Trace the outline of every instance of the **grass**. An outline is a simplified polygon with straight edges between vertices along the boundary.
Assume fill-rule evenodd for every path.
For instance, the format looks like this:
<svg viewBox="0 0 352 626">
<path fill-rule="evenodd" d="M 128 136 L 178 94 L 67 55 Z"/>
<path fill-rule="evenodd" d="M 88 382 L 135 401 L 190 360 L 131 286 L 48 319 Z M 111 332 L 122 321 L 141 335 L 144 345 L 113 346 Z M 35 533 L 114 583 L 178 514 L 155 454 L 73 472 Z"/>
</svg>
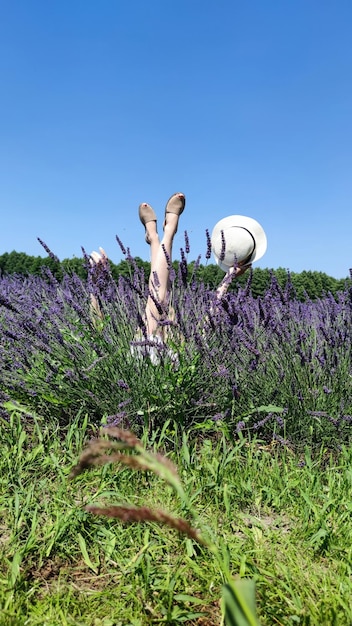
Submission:
<svg viewBox="0 0 352 626">
<path fill-rule="evenodd" d="M 0 277 L 0 337 L 0 625 L 142 626 L 152 624 L 203 626 L 223 625 L 221 597 L 231 626 L 230 614 L 238 599 L 256 584 L 256 600 L 261 625 L 351 625 L 352 525 L 351 503 L 352 471 L 351 284 L 347 282 L 343 291 L 314 300 L 297 301 L 289 280 L 282 290 L 274 276 L 264 296 L 255 299 L 248 283 L 214 306 L 214 295 L 195 275 L 187 281 L 187 263 L 183 260 L 172 282 L 172 301 L 178 326 L 169 328 L 168 344 L 178 355 L 177 365 L 160 346 L 160 364 L 155 366 L 148 357 L 138 359 L 131 349 L 145 344 L 135 339 L 148 294 L 144 276 L 126 252 L 130 275 L 115 283 L 107 267 L 89 271 L 87 281 L 65 271 L 59 281 L 46 269 L 41 277 Z M 101 464 L 70 479 L 70 475 L 83 450 L 102 452 L 107 439 L 92 444 L 103 415 L 103 422 L 131 429 L 144 443 L 125 450 L 115 441 L 115 454 L 133 455 L 119 465 Z M 154 522 L 127 524 L 106 516 L 106 510 L 129 516 L 148 515 Z M 169 464 L 162 480 L 161 462 L 143 449 L 164 454 L 176 465 L 184 489 Z M 93 319 L 89 293 L 99 300 L 103 318 Z M 132 470 L 143 461 L 153 465 L 155 472 Z M 198 529 L 204 542 L 188 526 Z M 182 525 L 188 536 L 177 532 Z M 162 518 L 169 526 L 158 524 Z"/>
<path fill-rule="evenodd" d="M 9 424 L 3 423 L 1 429 L 0 486 L 1 535 L 0 542 L 0 626 L 142 626 L 150 624 L 183 624 L 209 626 L 221 624 L 220 594 L 222 575 L 211 553 L 175 531 L 155 523 L 123 525 L 117 520 L 92 515 L 85 510 L 86 505 L 127 503 L 161 508 L 181 517 L 187 514 L 173 492 L 155 475 L 109 465 L 93 469 L 70 481 L 68 477 L 84 446 L 96 433 L 82 415 L 64 431 L 54 424 L 37 418 L 25 424 L 18 413 L 13 413 Z M 191 437 L 165 429 L 149 435 L 145 432 L 144 444 L 156 451 L 167 452 L 177 466 L 186 492 L 196 513 L 195 523 L 212 537 L 234 576 L 250 577 L 256 580 L 258 614 L 261 624 L 347 625 L 352 623 L 351 592 L 352 560 L 352 450 L 346 449 L 333 455 L 322 449 L 314 459 L 307 450 L 299 457 L 286 448 L 241 440 L 230 443 L 222 437 Z M 174 446 L 175 436 L 180 445 Z"/>
</svg>

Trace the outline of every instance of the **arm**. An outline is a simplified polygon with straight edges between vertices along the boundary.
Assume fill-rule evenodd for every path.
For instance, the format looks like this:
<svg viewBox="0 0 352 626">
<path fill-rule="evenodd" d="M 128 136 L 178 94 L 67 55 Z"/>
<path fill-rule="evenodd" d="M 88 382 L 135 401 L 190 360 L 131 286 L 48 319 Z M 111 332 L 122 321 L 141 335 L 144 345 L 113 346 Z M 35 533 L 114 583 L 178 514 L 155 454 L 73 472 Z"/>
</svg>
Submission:
<svg viewBox="0 0 352 626">
<path fill-rule="evenodd" d="M 234 279 L 243 274 L 251 267 L 251 263 L 243 266 L 239 265 L 236 267 L 232 267 L 228 270 L 223 279 L 219 285 L 216 291 L 216 296 L 218 300 L 221 300 L 223 296 L 227 293 L 229 286 Z"/>
<path fill-rule="evenodd" d="M 95 286 L 99 285 L 99 280 L 102 278 L 109 267 L 109 263 L 107 255 L 104 249 L 100 247 L 99 252 L 93 251 L 90 256 L 89 263 L 90 261 L 90 277 L 92 289 L 90 295 L 90 306 L 91 316 L 93 323 L 96 323 L 98 317 L 101 321 L 103 318 L 103 314 L 99 303 L 99 299 L 93 292 Z"/>
<path fill-rule="evenodd" d="M 222 310 L 221 302 L 223 298 L 226 294 L 228 290 L 229 286 L 234 279 L 243 274 L 251 267 L 251 264 L 247 264 L 242 266 L 238 265 L 237 267 L 233 266 L 228 270 L 218 287 L 215 293 L 215 297 L 212 301 L 210 305 L 208 314 L 204 320 L 204 329 L 214 315 L 215 317 L 221 308 Z"/>
</svg>

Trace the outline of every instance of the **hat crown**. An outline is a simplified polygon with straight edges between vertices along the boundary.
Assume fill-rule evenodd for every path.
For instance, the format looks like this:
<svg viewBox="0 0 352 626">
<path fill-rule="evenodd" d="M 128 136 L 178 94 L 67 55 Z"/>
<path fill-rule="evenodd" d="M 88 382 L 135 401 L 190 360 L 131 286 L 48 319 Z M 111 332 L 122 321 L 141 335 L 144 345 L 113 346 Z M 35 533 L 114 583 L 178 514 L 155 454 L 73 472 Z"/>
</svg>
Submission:
<svg viewBox="0 0 352 626">
<path fill-rule="evenodd" d="M 261 258 L 265 252 L 267 247 L 267 241 L 265 233 L 260 224 L 252 218 L 240 215 L 233 215 L 222 219 L 215 225 L 211 237 L 212 250 L 216 261 L 225 272 L 236 263 L 251 263 L 255 260 Z"/>
<path fill-rule="evenodd" d="M 243 262 L 251 257 L 255 249 L 255 241 L 250 231 L 244 227 L 238 226 L 232 226 L 226 233 L 226 237 L 224 234 L 225 244 L 225 248 L 223 258 L 223 263 L 230 266 L 234 264 L 234 262 Z"/>
</svg>

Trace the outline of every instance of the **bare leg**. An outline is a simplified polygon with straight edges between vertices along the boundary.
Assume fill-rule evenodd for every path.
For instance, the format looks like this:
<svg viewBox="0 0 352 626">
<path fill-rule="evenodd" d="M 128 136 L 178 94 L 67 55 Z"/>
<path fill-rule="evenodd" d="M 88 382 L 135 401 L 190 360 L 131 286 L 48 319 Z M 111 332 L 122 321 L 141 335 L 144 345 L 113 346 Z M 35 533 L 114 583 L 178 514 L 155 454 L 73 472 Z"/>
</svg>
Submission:
<svg viewBox="0 0 352 626">
<path fill-rule="evenodd" d="M 177 229 L 178 221 L 179 217 L 174 214 L 168 214 L 167 221 L 164 227 L 164 236 L 159 244 L 159 240 L 152 239 L 151 246 L 151 281 L 154 282 L 153 278 L 156 273 L 157 277 L 157 282 L 159 285 L 157 289 L 158 298 L 162 304 L 165 300 L 165 297 L 168 289 L 168 285 L 170 269 L 170 263 L 172 259 L 172 249 L 173 239 Z"/>
<path fill-rule="evenodd" d="M 149 285 L 150 295 L 147 301 L 145 314 L 148 334 L 162 336 L 162 328 L 158 325 L 161 318 L 160 309 L 158 310 L 157 303 L 164 308 L 168 307 L 170 266 L 172 258 L 172 246 L 174 237 L 177 231 L 179 217 L 183 210 L 185 202 L 183 194 L 175 194 L 168 202 L 166 208 L 163 239 L 160 243 L 156 230 L 156 221 L 150 221 L 145 224 L 146 232 L 146 240 L 151 246 L 151 271 L 149 281 Z"/>
</svg>

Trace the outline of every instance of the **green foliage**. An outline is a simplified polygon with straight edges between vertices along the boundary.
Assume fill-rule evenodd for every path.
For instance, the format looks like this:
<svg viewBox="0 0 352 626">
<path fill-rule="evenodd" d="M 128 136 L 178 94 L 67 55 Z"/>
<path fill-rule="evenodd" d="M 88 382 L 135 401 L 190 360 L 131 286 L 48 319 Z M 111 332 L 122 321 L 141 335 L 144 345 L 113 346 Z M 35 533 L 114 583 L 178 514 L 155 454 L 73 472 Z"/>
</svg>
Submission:
<svg viewBox="0 0 352 626">
<path fill-rule="evenodd" d="M 5 253 L 0 256 L 0 274 L 22 274 L 29 275 L 31 274 L 36 275 L 40 273 L 41 267 L 46 266 L 54 272 L 58 270 L 57 263 L 49 257 L 42 258 L 38 256 L 36 257 L 13 251 L 10 253 Z"/>
<path fill-rule="evenodd" d="M 201 526 L 201 521 L 196 519 L 196 512 L 192 505 L 192 500 L 187 495 L 183 487 L 176 467 L 164 455 L 152 453 L 145 449 L 142 443 L 129 431 L 109 427 L 102 431 L 109 437 L 114 437 L 114 441 L 103 439 L 92 441 L 82 454 L 78 463 L 71 474 L 74 478 L 89 468 L 113 462 L 123 466 L 131 467 L 137 470 L 152 472 L 170 485 L 180 500 L 182 508 L 186 510 L 192 521 L 192 525 L 185 519 L 173 516 L 170 512 L 166 512 L 160 509 L 152 509 L 145 506 L 134 507 L 124 504 L 105 507 L 90 506 L 86 509 L 96 514 L 120 519 L 124 522 L 147 523 L 153 521 L 170 527 L 189 537 L 199 544 L 204 546 L 215 556 L 221 572 L 227 582 L 223 587 L 222 593 L 224 617 L 228 626 L 259 626 L 256 615 L 255 596 L 255 586 L 253 580 L 235 581 L 232 577 L 228 567 L 227 559 L 223 557 L 221 551 L 215 542 L 195 526 Z M 79 541 L 87 563 L 91 565 L 84 541 L 80 534 Z M 186 440 L 184 439 L 184 450 L 186 450 Z M 107 455 L 107 451 L 112 453 Z"/>
<path fill-rule="evenodd" d="M 222 598 L 224 606 L 225 620 L 227 626 L 259 626 L 259 622 L 256 615 L 255 594 L 255 585 L 253 580 L 246 579 L 231 582 L 224 585 L 222 591 Z"/>
<path fill-rule="evenodd" d="M 213 433 L 224 432 L 229 439 L 237 438 L 240 433 L 250 439 L 258 432 L 270 442 L 274 437 L 298 449 L 308 443 L 315 448 L 327 441 L 334 449 L 351 439 L 352 383 L 350 372 L 350 331 L 348 291 L 340 295 L 337 305 L 332 298 L 300 306 L 296 301 L 282 303 L 280 291 L 273 292 L 279 304 L 272 301 L 272 292 L 268 293 L 266 308 L 241 291 L 235 296 L 236 310 L 240 310 L 244 323 L 225 316 L 210 328 L 200 327 L 198 310 L 206 296 L 202 286 L 192 285 L 179 292 L 180 307 L 188 300 L 188 307 L 181 321 L 188 336 L 186 341 L 171 327 L 166 350 L 161 349 L 159 363 L 153 363 L 148 353 L 138 352 L 136 329 L 138 321 L 131 311 L 142 310 L 143 302 L 132 298 L 134 291 L 130 288 L 128 301 L 118 295 L 111 301 L 103 302 L 103 318 L 92 319 L 87 284 L 76 279 L 65 301 L 65 282 L 54 284 L 55 304 L 45 282 L 39 281 L 38 291 L 30 290 L 25 299 L 35 306 L 27 314 L 20 294 L 17 300 L 23 308 L 21 314 L 9 314 L 8 321 L 3 321 L 3 360 L 2 366 L 3 392 L 14 401 L 46 417 L 55 418 L 60 425 L 67 425 L 74 416 L 88 412 L 92 421 L 99 423 L 102 417 L 110 422 L 129 424 L 138 434 L 144 425 L 151 431 L 161 428 L 167 419 L 184 429 L 204 428 Z M 23 289 L 30 281 L 20 281 L 19 295 Z M 168 350 L 177 355 L 177 364 L 169 357 Z M 28 337 L 28 348 L 23 352 L 23 343 Z M 28 316 L 39 324 L 28 324 Z M 18 351 L 22 360 L 16 365 Z"/>
<path fill-rule="evenodd" d="M 59 430 L 55 421 L 34 415 L 27 426 L 20 415 L 12 410 L 10 422 L 1 424 L 0 493 L 1 527 L 0 584 L 1 626 L 34 626 L 38 624 L 84 626 L 147 626 L 151 623 L 180 624 L 202 622 L 208 626 L 218 626 L 221 620 L 218 600 L 225 580 L 212 553 L 171 529 L 152 522 L 146 526 L 121 524 L 120 520 L 95 516 L 84 511 L 87 505 L 106 507 L 120 499 L 132 506 L 145 506 L 167 510 L 175 517 L 186 517 L 186 511 L 170 487 L 151 471 L 141 474 L 125 466 L 117 473 L 113 464 L 95 468 L 70 482 L 68 476 L 82 449 L 97 434 L 87 417 L 78 416 L 65 431 Z M 259 441 L 230 443 L 222 438 L 178 436 L 181 445 L 174 446 L 170 425 L 162 431 L 143 432 L 143 443 L 157 454 L 173 447 L 168 457 L 176 465 L 186 496 L 195 511 L 196 519 L 213 542 L 218 542 L 221 558 L 239 584 L 249 579 L 255 579 L 258 617 L 262 626 L 276 624 L 349 624 L 352 620 L 350 585 L 352 555 L 351 450 L 344 449 L 334 457 L 324 449 L 314 459 L 308 449 L 299 458 L 287 450 L 264 445 Z"/>
<path fill-rule="evenodd" d="M 352 554 L 351 451 L 343 447 L 350 433 L 351 395 L 350 356 L 343 340 L 350 312 L 341 299 L 341 316 L 334 319 L 339 339 L 331 350 L 326 342 L 323 368 L 314 367 L 318 340 L 317 327 L 295 325 L 283 309 L 275 309 L 286 333 L 285 338 L 274 332 L 268 343 L 255 317 L 252 329 L 259 358 L 253 365 L 253 353 L 241 345 L 221 362 L 216 347 L 227 343 L 217 327 L 197 344 L 192 336 L 184 344 L 170 338 L 169 347 L 178 353 L 178 367 L 167 357 L 158 365 L 130 352 L 136 326 L 119 299 L 95 322 L 89 317 L 89 295 L 83 293 L 82 313 L 65 303 L 60 318 L 45 318 L 45 306 L 41 298 L 33 316 L 42 332 L 46 323 L 48 351 L 27 352 L 24 369 L 10 371 L 22 383 L 5 406 L 10 417 L 0 428 L 0 508 L 3 512 L 0 563 L 0 602 L 4 611 L 0 626 L 48 623 L 92 626 L 116 624 L 187 623 L 204 617 L 211 626 L 219 623 L 219 609 L 211 610 L 222 593 L 227 625 L 257 624 L 251 579 L 256 582 L 258 611 L 261 623 L 337 624 L 351 621 L 350 584 Z M 113 413 L 116 423 L 130 421 L 144 443 L 133 446 L 138 455 L 124 464 L 117 477 L 111 464 L 93 470 L 85 482 L 80 476 L 74 485 L 67 482 L 69 471 L 86 440 L 96 436 L 95 424 Z M 151 513 L 149 529 L 122 525 L 114 519 L 96 519 L 86 511 L 108 508 L 114 498 L 124 501 L 124 515 L 137 516 L 144 505 Z M 307 284 L 312 298 L 338 284 L 318 273 L 307 272 L 290 277 L 293 289 L 304 300 Z M 213 287 L 219 282 L 219 267 L 189 264 L 188 281 L 195 274 Z M 0 257 L 1 267 L 26 267 L 26 273 L 37 272 L 43 260 L 30 262 L 13 253 Z M 271 272 L 255 269 L 251 288 L 256 295 L 266 291 Z M 83 262 L 77 259 L 64 265 L 67 272 L 84 275 Z M 125 262 L 112 268 L 115 278 L 131 275 L 131 265 Z M 183 484 L 160 458 L 160 451 L 174 462 Z M 12 317 L 3 337 L 3 357 L 12 338 Z M 59 279 L 63 267 L 48 257 L 48 266 Z M 278 431 L 296 445 L 283 448 L 275 437 Z M 282 288 L 290 278 L 281 267 L 275 275 Z M 270 419 L 260 431 L 262 440 L 256 440 L 257 424 Z M 182 539 L 174 531 L 182 527 L 191 529 Z M 137 258 L 146 278 L 150 265 Z M 131 470 L 142 465 L 147 472 L 142 476 Z M 124 455 L 127 450 L 116 448 L 110 454 Z M 327 440 L 336 454 L 326 451 Z M 154 522 L 169 522 L 169 529 Z M 60 336 L 53 334 L 58 323 Z M 327 320 L 325 334 L 332 328 Z"/>
<path fill-rule="evenodd" d="M 0 255 L 0 274 L 12 274 L 39 275 L 42 266 L 48 266 L 56 278 L 61 278 L 63 269 L 69 273 L 76 273 L 80 278 L 85 278 L 87 274 L 83 260 L 75 257 L 62 260 L 62 267 L 49 257 L 36 257 L 14 251 Z M 320 297 L 325 293 L 330 292 L 334 294 L 343 289 L 347 279 L 335 279 L 322 272 L 314 271 L 304 271 L 300 273 L 291 273 L 290 278 L 297 297 L 302 300 L 307 296 L 313 299 Z M 253 272 L 253 278 L 251 288 L 254 296 L 263 295 L 269 286 L 272 274 L 276 277 L 281 287 L 285 286 L 288 279 L 288 271 L 283 268 L 269 270 L 254 267 Z M 225 273 L 215 264 L 200 265 L 196 272 L 197 279 L 212 288 L 217 287 Z M 126 259 L 117 264 L 110 262 L 112 276 L 117 281 L 120 276 L 125 277 L 130 276 L 131 266 Z M 143 269 L 147 282 L 150 271 L 150 263 L 136 256 L 135 261 L 138 268 Z M 230 286 L 230 291 L 244 285 L 247 279 L 245 274 Z M 188 263 L 189 273 L 188 271 L 189 280 L 194 277 L 195 261 Z M 177 273 L 178 267 L 178 262 L 174 261 L 173 266 Z"/>
</svg>

